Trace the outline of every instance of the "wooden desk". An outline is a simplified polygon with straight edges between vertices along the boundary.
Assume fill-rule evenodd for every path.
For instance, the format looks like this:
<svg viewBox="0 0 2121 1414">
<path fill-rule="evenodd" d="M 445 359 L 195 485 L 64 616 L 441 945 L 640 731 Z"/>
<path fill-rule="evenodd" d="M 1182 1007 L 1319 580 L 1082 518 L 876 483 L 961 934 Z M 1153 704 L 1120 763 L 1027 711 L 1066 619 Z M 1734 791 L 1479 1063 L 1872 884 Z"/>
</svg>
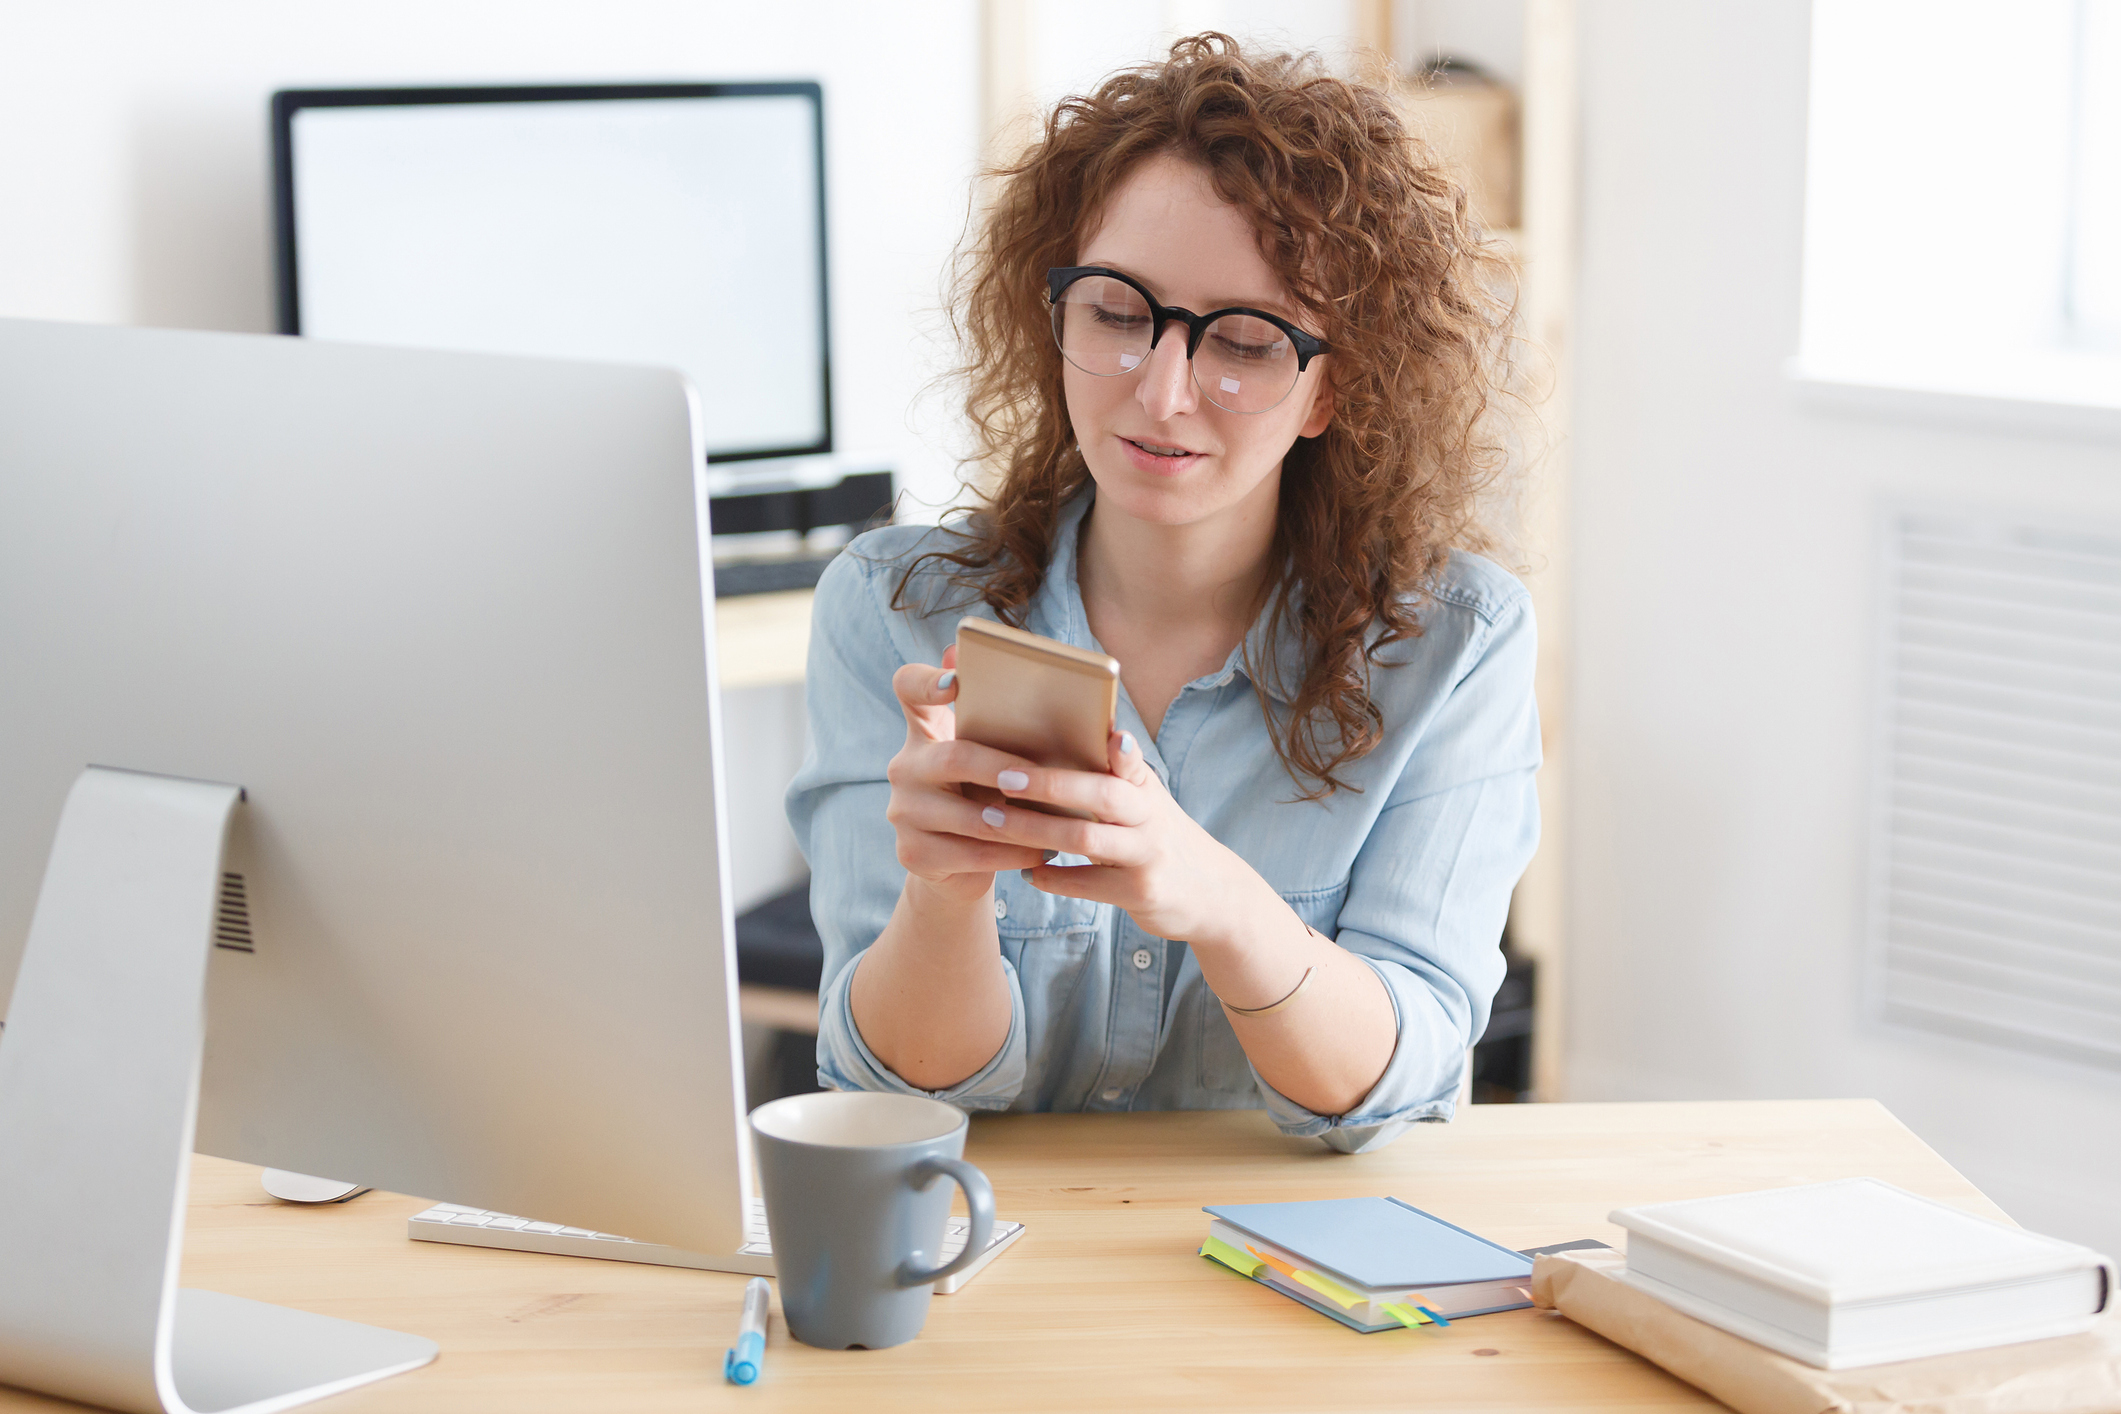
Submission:
<svg viewBox="0 0 2121 1414">
<path fill-rule="evenodd" d="M 800 683 L 805 677 L 814 591 L 806 589 L 719 599 L 715 603 L 718 678 L 722 689 Z"/>
<path fill-rule="evenodd" d="M 1025 1238 L 959 1294 L 936 1298 L 923 1336 L 888 1352 L 825 1352 L 791 1343 L 776 1311 L 762 1383 L 746 1390 L 724 1385 L 718 1371 L 735 1328 L 743 1277 L 410 1242 L 403 1222 L 423 1201 L 373 1193 L 342 1206 L 300 1210 L 267 1200 L 249 1166 L 197 1160 L 183 1282 L 426 1334 L 443 1345 L 438 1363 L 317 1405 L 332 1411 L 824 1411 L 1213 1410 L 1716 1409 L 1684 1384 L 1553 1314 L 1529 1311 L 1466 1319 L 1448 1330 L 1358 1335 L 1194 1255 L 1207 1223 L 1199 1205 L 1390 1193 L 1517 1248 L 1590 1236 L 1620 1242 L 1604 1217 L 1614 1206 L 1866 1174 L 1994 1218 L 2000 1211 L 1874 1101 L 1478 1106 L 1453 1125 L 1428 1127 L 1373 1155 L 1347 1156 L 1279 1136 L 1261 1113 L 998 1117 L 975 1120 L 969 1154 L 993 1179 L 1002 1213 L 1029 1224 Z M 0 1389 L 0 1411 L 71 1407 Z"/>
</svg>

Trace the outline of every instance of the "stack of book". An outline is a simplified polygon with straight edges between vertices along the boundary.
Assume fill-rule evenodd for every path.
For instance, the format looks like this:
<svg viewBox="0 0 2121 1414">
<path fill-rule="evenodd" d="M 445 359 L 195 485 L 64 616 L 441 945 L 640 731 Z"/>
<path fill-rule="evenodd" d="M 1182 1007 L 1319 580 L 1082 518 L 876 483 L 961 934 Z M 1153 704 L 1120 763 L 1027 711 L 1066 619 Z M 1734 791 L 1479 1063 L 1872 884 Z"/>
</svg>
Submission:
<svg viewBox="0 0 2121 1414">
<path fill-rule="evenodd" d="M 2088 1249 L 1976 1217 L 1867 1177 L 1614 1211 L 1610 1220 L 1630 1231 L 1624 1281 L 1678 1311 L 1818 1368 L 1838 1370 L 2070 1334 L 2088 1329 L 2116 1297 L 2114 1263 Z"/>
<path fill-rule="evenodd" d="M 1365 1334 L 1449 1322 L 1458 1318 L 1530 1306 L 1531 1258 L 1472 1234 L 1394 1198 L 1374 1197 L 1306 1202 L 1207 1207 L 1213 1221 L 1200 1254 Z"/>
</svg>

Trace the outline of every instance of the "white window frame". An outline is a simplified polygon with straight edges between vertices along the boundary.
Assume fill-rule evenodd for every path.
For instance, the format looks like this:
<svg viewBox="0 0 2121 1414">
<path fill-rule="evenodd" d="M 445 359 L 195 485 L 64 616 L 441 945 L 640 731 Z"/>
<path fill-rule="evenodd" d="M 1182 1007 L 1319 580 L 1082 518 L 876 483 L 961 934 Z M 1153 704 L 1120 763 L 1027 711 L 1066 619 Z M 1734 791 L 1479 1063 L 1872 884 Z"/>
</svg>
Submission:
<svg viewBox="0 0 2121 1414">
<path fill-rule="evenodd" d="M 1814 0 L 1803 305 L 1791 378 L 1810 401 L 1828 406 L 2043 432 L 2121 438 L 2121 0 L 2016 0 L 2003 8 L 1978 0 Z"/>
</svg>

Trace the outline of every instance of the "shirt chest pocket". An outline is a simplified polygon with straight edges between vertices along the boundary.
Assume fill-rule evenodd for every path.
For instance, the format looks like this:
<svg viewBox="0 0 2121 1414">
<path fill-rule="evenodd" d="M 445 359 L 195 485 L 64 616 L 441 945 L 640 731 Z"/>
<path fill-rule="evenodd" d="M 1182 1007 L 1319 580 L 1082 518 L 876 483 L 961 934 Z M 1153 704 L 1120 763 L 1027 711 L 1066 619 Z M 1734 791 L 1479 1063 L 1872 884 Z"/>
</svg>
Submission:
<svg viewBox="0 0 2121 1414">
<path fill-rule="evenodd" d="M 1201 1073 L 1202 1088 L 1220 1093 L 1240 1092 L 1256 1088 L 1248 1059 L 1221 1004 L 1203 987 L 1199 1017 Z M 1283 900 L 1304 924 L 1329 939 L 1336 933 L 1338 916 L 1349 886 L 1346 881 L 1324 888 L 1281 894 Z M 1303 974 L 1299 971 L 1289 980 L 1292 988 Z"/>
<path fill-rule="evenodd" d="M 1099 921 L 1099 906 L 1089 901 L 1045 893 L 1026 883 L 1015 872 L 997 873 L 993 908 L 997 931 L 1006 949 L 1013 942 L 1096 927 Z"/>
</svg>

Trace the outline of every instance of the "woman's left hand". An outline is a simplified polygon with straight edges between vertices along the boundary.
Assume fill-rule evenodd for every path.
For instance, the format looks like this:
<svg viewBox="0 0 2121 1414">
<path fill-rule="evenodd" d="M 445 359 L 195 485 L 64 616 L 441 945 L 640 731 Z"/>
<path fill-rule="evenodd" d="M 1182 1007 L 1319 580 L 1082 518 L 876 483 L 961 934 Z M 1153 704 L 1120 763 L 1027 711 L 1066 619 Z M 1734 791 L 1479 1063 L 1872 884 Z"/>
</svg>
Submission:
<svg viewBox="0 0 2121 1414">
<path fill-rule="evenodd" d="M 1090 866 L 1040 866 L 1023 872 L 1042 891 L 1116 905 L 1128 913 L 1147 934 L 1209 946 L 1236 941 L 1244 931 L 1243 919 L 1265 901 L 1255 896 L 1267 887 L 1251 867 L 1183 812 L 1126 734 L 1114 732 L 1108 744 L 1110 775 L 1049 767 L 1002 772 L 995 785 L 1012 804 L 989 807 L 982 819 L 990 838 L 1089 858 Z M 1095 821 L 1052 815 L 1013 804 L 1017 801 L 1034 801 L 1092 813 Z"/>
</svg>

